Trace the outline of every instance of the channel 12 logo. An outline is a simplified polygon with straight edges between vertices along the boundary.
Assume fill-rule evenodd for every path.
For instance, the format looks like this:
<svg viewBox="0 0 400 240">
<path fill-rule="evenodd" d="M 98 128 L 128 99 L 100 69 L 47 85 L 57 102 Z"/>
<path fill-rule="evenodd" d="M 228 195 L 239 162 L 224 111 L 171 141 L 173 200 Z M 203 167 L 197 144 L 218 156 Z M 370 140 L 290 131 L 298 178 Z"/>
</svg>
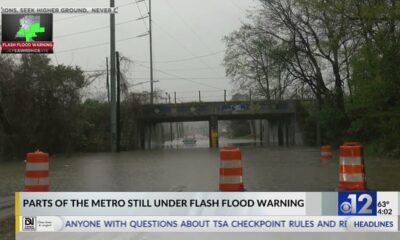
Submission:
<svg viewBox="0 0 400 240">
<path fill-rule="evenodd" d="M 338 216 L 377 216 L 377 192 L 338 192 Z"/>
</svg>

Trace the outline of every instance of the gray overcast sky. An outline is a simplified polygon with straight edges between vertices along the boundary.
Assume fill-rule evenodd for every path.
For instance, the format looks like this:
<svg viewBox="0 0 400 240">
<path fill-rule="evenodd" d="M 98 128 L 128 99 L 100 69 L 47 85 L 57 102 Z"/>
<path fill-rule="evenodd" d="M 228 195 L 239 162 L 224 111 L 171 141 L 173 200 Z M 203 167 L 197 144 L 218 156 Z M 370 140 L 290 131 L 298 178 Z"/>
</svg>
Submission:
<svg viewBox="0 0 400 240">
<path fill-rule="evenodd" d="M 197 90 L 205 90 L 203 94 L 207 100 L 222 100 L 223 89 L 232 90 L 230 80 L 226 78 L 222 62 L 225 47 L 222 38 L 239 27 L 241 21 L 246 21 L 246 10 L 254 8 L 257 4 L 257 0 L 152 0 L 153 29 L 154 71 L 155 80 L 159 80 L 155 87 L 171 93 L 176 91 L 179 99 L 186 101 L 195 98 Z M 55 54 L 50 57 L 55 62 L 71 65 L 79 65 L 85 70 L 105 69 L 105 57 L 109 57 L 109 28 L 109 15 L 85 15 L 81 16 L 65 14 L 54 14 L 54 30 Z M 121 6 L 116 17 L 116 29 L 117 49 L 123 55 L 133 60 L 134 63 L 129 74 L 129 82 L 133 84 L 149 80 L 149 37 L 131 38 L 146 32 L 148 28 L 148 20 L 142 21 L 130 21 L 140 17 L 138 7 L 143 15 L 147 15 L 148 1 L 137 3 L 133 0 L 116 0 L 116 5 Z M 7 7 L 106 7 L 110 5 L 108 0 L 1 0 L 0 6 Z M 99 78 L 93 87 L 100 93 L 105 93 L 105 81 Z M 149 83 L 135 86 L 135 90 L 149 90 Z M 94 46 L 89 48 L 79 49 L 87 46 Z M 198 56 L 206 56 L 201 58 L 194 58 Z M 185 59 L 187 61 L 174 61 Z"/>
</svg>

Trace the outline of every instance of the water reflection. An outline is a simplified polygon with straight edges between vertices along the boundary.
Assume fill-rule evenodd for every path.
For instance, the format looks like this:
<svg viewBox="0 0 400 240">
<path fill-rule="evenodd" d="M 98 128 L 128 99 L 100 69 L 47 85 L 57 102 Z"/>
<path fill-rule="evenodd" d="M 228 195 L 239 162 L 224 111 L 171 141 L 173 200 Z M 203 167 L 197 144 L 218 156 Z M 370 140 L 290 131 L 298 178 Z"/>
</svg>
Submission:
<svg viewBox="0 0 400 240">
<path fill-rule="evenodd" d="M 50 156 L 50 191 L 217 191 L 219 179 L 219 150 L 207 148 L 209 143 L 207 138 L 196 137 L 198 141 L 195 146 L 187 146 L 177 139 L 163 148 L 141 151 L 114 153 L 94 153 Z M 303 147 L 260 147 L 250 146 L 255 143 L 250 140 L 234 140 L 221 138 L 221 146 L 234 145 L 241 145 L 244 173 L 244 181 L 247 191 L 334 191 L 338 183 L 338 157 L 336 152 L 333 160 L 321 162 L 319 150 L 315 148 Z M 365 158 L 367 182 L 368 187 L 372 190 L 387 191 L 400 191 L 400 161 L 389 159 L 372 158 L 367 156 Z M 21 161 L 0 163 L 0 180 L 1 184 L 0 197 L 12 196 L 14 192 L 23 190 L 25 163 Z"/>
<path fill-rule="evenodd" d="M 196 139 L 196 143 L 186 143 L 184 142 L 185 138 L 181 138 L 175 139 L 172 141 L 166 141 L 161 145 L 157 145 L 153 147 L 158 148 L 162 148 L 169 149 L 174 148 L 178 149 L 185 148 L 209 148 L 209 140 L 208 136 L 198 135 L 194 135 L 189 137 L 192 138 L 194 137 Z M 247 146 L 247 147 L 251 146 L 253 147 L 262 146 L 262 144 L 259 140 L 249 139 L 250 138 L 243 139 L 237 138 L 239 139 L 233 139 L 224 137 L 220 137 L 219 140 L 219 145 L 220 147 L 231 146 Z"/>
</svg>

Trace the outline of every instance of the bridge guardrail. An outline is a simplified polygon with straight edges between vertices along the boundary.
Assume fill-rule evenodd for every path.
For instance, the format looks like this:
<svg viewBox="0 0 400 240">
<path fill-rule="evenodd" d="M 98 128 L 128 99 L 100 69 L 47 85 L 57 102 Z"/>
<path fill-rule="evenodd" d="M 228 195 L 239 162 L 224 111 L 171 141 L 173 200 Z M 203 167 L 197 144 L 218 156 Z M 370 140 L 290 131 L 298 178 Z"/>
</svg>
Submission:
<svg viewBox="0 0 400 240">
<path fill-rule="evenodd" d="M 296 101 L 290 100 L 284 101 L 249 101 L 245 102 L 241 101 L 233 102 L 198 102 L 174 104 L 165 104 L 143 105 L 138 115 L 138 118 L 145 119 L 177 118 L 186 117 L 205 117 L 213 115 L 213 116 L 250 115 L 283 114 L 288 114 L 295 113 L 296 109 Z"/>
</svg>

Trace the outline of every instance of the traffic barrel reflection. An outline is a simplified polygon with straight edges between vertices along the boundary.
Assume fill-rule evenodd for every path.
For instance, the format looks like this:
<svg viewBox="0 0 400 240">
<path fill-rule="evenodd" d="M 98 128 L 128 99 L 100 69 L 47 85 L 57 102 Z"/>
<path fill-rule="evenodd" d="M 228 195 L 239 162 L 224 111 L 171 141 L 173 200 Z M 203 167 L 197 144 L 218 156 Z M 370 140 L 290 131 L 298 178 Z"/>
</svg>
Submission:
<svg viewBox="0 0 400 240">
<path fill-rule="evenodd" d="M 325 146 L 321 146 L 320 149 L 321 154 L 320 159 L 322 161 L 328 160 L 332 159 L 332 147 L 329 145 L 323 145 Z"/>
</svg>

